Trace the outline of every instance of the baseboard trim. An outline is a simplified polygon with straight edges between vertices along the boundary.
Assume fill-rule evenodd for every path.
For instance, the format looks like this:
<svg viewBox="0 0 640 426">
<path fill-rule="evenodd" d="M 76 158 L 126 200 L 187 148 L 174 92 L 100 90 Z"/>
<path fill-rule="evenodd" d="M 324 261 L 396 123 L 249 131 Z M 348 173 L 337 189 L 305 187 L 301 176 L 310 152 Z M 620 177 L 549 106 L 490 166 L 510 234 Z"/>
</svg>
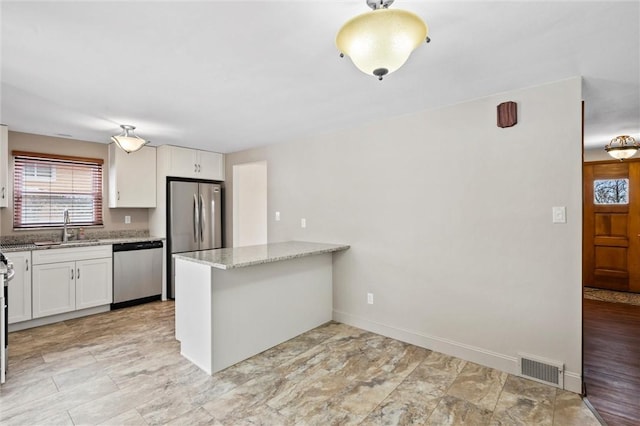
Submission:
<svg viewBox="0 0 640 426">
<path fill-rule="evenodd" d="M 459 358 L 512 374 L 519 375 L 517 358 L 478 347 L 435 336 L 428 335 L 414 331 L 391 326 L 373 321 L 340 311 L 333 310 L 333 320 L 411 344 Z M 580 394 L 582 386 L 581 376 L 576 373 L 565 371 L 564 382 L 564 389 Z"/>
<path fill-rule="evenodd" d="M 63 321 L 110 311 L 110 305 L 104 305 L 95 307 L 59 314 L 34 319 L 16 323 L 9 324 L 8 329 L 9 332 L 18 331 Z"/>
<path fill-rule="evenodd" d="M 581 374 L 565 370 L 564 375 L 564 389 L 578 394 L 582 394 L 582 378 Z"/>
</svg>

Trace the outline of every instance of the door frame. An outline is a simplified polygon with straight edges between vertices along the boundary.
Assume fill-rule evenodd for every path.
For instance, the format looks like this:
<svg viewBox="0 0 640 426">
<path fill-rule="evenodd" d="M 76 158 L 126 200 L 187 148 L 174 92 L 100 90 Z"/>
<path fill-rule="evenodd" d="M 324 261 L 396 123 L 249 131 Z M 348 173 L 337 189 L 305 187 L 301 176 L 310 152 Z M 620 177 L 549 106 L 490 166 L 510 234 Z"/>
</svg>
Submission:
<svg viewBox="0 0 640 426">
<path fill-rule="evenodd" d="M 583 214 L 582 221 L 582 230 L 581 234 L 582 244 L 582 265 L 581 294 L 582 314 L 581 323 L 582 329 L 581 338 L 582 388 L 582 394 L 584 403 L 592 412 L 601 424 L 606 424 L 602 417 L 588 399 L 588 390 L 586 386 L 585 375 L 585 347 L 584 320 L 585 316 L 584 301 L 584 269 L 585 259 L 584 260 L 586 240 L 584 242 L 585 210 L 585 204 L 584 200 L 585 192 L 585 175 L 584 171 L 586 165 L 620 164 L 620 160 L 613 159 L 609 160 L 584 161 L 584 148 L 583 150 L 582 167 L 581 171 L 582 175 L 582 198 L 583 196 L 582 207 Z M 632 173 L 636 172 L 635 181 L 640 182 L 640 167 L 629 167 L 629 180 L 631 183 Z M 633 158 L 624 160 L 625 163 L 640 163 L 640 158 Z M 629 216 L 634 212 L 631 209 L 631 197 L 633 196 L 630 191 L 629 198 L 630 203 L 629 208 L 630 209 Z M 634 234 L 637 232 L 631 232 L 632 227 L 629 228 L 628 235 Z M 631 273 L 629 279 L 631 281 Z"/>
</svg>

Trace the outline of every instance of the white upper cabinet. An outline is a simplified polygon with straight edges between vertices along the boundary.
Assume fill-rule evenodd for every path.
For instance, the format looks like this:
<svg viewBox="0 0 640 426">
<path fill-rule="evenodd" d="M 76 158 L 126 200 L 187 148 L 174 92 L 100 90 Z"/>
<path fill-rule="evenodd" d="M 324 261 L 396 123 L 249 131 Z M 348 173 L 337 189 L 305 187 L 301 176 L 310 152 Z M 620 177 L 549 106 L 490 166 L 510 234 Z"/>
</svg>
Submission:
<svg viewBox="0 0 640 426">
<path fill-rule="evenodd" d="M 166 154 L 169 162 L 168 167 L 168 174 L 180 177 L 197 177 L 197 151 L 190 149 L 172 146 L 162 146 L 161 149 L 166 150 Z"/>
<path fill-rule="evenodd" d="M 166 176 L 182 177 L 189 178 L 224 181 L 224 156 L 223 154 L 180 147 L 165 145 L 159 148 L 159 154 L 166 162 Z"/>
<path fill-rule="evenodd" d="M 113 143 L 109 144 L 109 208 L 156 208 L 156 148 L 147 146 L 137 151 L 128 154 Z"/>
<path fill-rule="evenodd" d="M 197 151 L 198 177 L 204 179 L 222 181 L 224 181 L 224 157 L 222 154 L 218 153 L 203 151 Z"/>
<path fill-rule="evenodd" d="M 8 127 L 5 125 L 0 125 L 0 207 L 8 207 L 9 191 L 9 180 L 8 178 L 9 168 L 8 133 Z"/>
</svg>

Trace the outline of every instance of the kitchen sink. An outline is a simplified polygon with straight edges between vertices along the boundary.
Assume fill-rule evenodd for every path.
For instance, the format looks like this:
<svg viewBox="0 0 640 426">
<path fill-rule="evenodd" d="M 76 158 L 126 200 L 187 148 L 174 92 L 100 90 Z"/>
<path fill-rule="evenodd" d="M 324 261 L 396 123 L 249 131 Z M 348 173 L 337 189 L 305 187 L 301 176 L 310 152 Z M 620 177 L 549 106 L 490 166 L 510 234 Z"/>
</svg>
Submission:
<svg viewBox="0 0 640 426">
<path fill-rule="evenodd" d="M 100 239 L 87 239 L 83 240 L 74 240 L 66 242 L 58 241 L 48 241 L 34 242 L 35 247 L 57 247 L 55 246 L 64 247 L 69 247 L 91 245 L 96 245 L 100 243 Z"/>
</svg>

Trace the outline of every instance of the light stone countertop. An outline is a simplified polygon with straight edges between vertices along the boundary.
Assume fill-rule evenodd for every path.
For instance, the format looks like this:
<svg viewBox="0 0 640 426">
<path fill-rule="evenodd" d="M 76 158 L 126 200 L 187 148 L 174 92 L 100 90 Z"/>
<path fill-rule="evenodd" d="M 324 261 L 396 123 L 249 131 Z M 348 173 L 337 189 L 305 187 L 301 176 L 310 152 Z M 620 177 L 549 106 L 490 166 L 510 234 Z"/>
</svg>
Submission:
<svg viewBox="0 0 640 426">
<path fill-rule="evenodd" d="M 100 244 L 116 244 L 136 242 L 157 241 L 159 240 L 164 242 L 166 238 L 160 237 L 147 236 L 145 237 L 124 237 L 120 238 L 102 239 L 99 240 Z"/>
<path fill-rule="evenodd" d="M 335 252 L 349 249 L 350 245 L 292 241 L 288 242 L 276 243 L 262 245 L 199 251 L 174 254 L 174 258 L 187 260 L 207 265 L 219 269 L 225 270 L 257 265 L 315 255 Z"/>
<path fill-rule="evenodd" d="M 129 237 L 113 238 L 97 239 L 71 240 L 66 243 L 56 243 L 49 245 L 36 245 L 32 243 L 0 244 L 0 252 L 7 253 L 21 251 L 57 249 L 64 248 L 70 248 L 92 246 L 125 243 L 164 240 L 166 239 L 162 237 L 144 236 L 138 236 L 136 237 Z"/>
</svg>

